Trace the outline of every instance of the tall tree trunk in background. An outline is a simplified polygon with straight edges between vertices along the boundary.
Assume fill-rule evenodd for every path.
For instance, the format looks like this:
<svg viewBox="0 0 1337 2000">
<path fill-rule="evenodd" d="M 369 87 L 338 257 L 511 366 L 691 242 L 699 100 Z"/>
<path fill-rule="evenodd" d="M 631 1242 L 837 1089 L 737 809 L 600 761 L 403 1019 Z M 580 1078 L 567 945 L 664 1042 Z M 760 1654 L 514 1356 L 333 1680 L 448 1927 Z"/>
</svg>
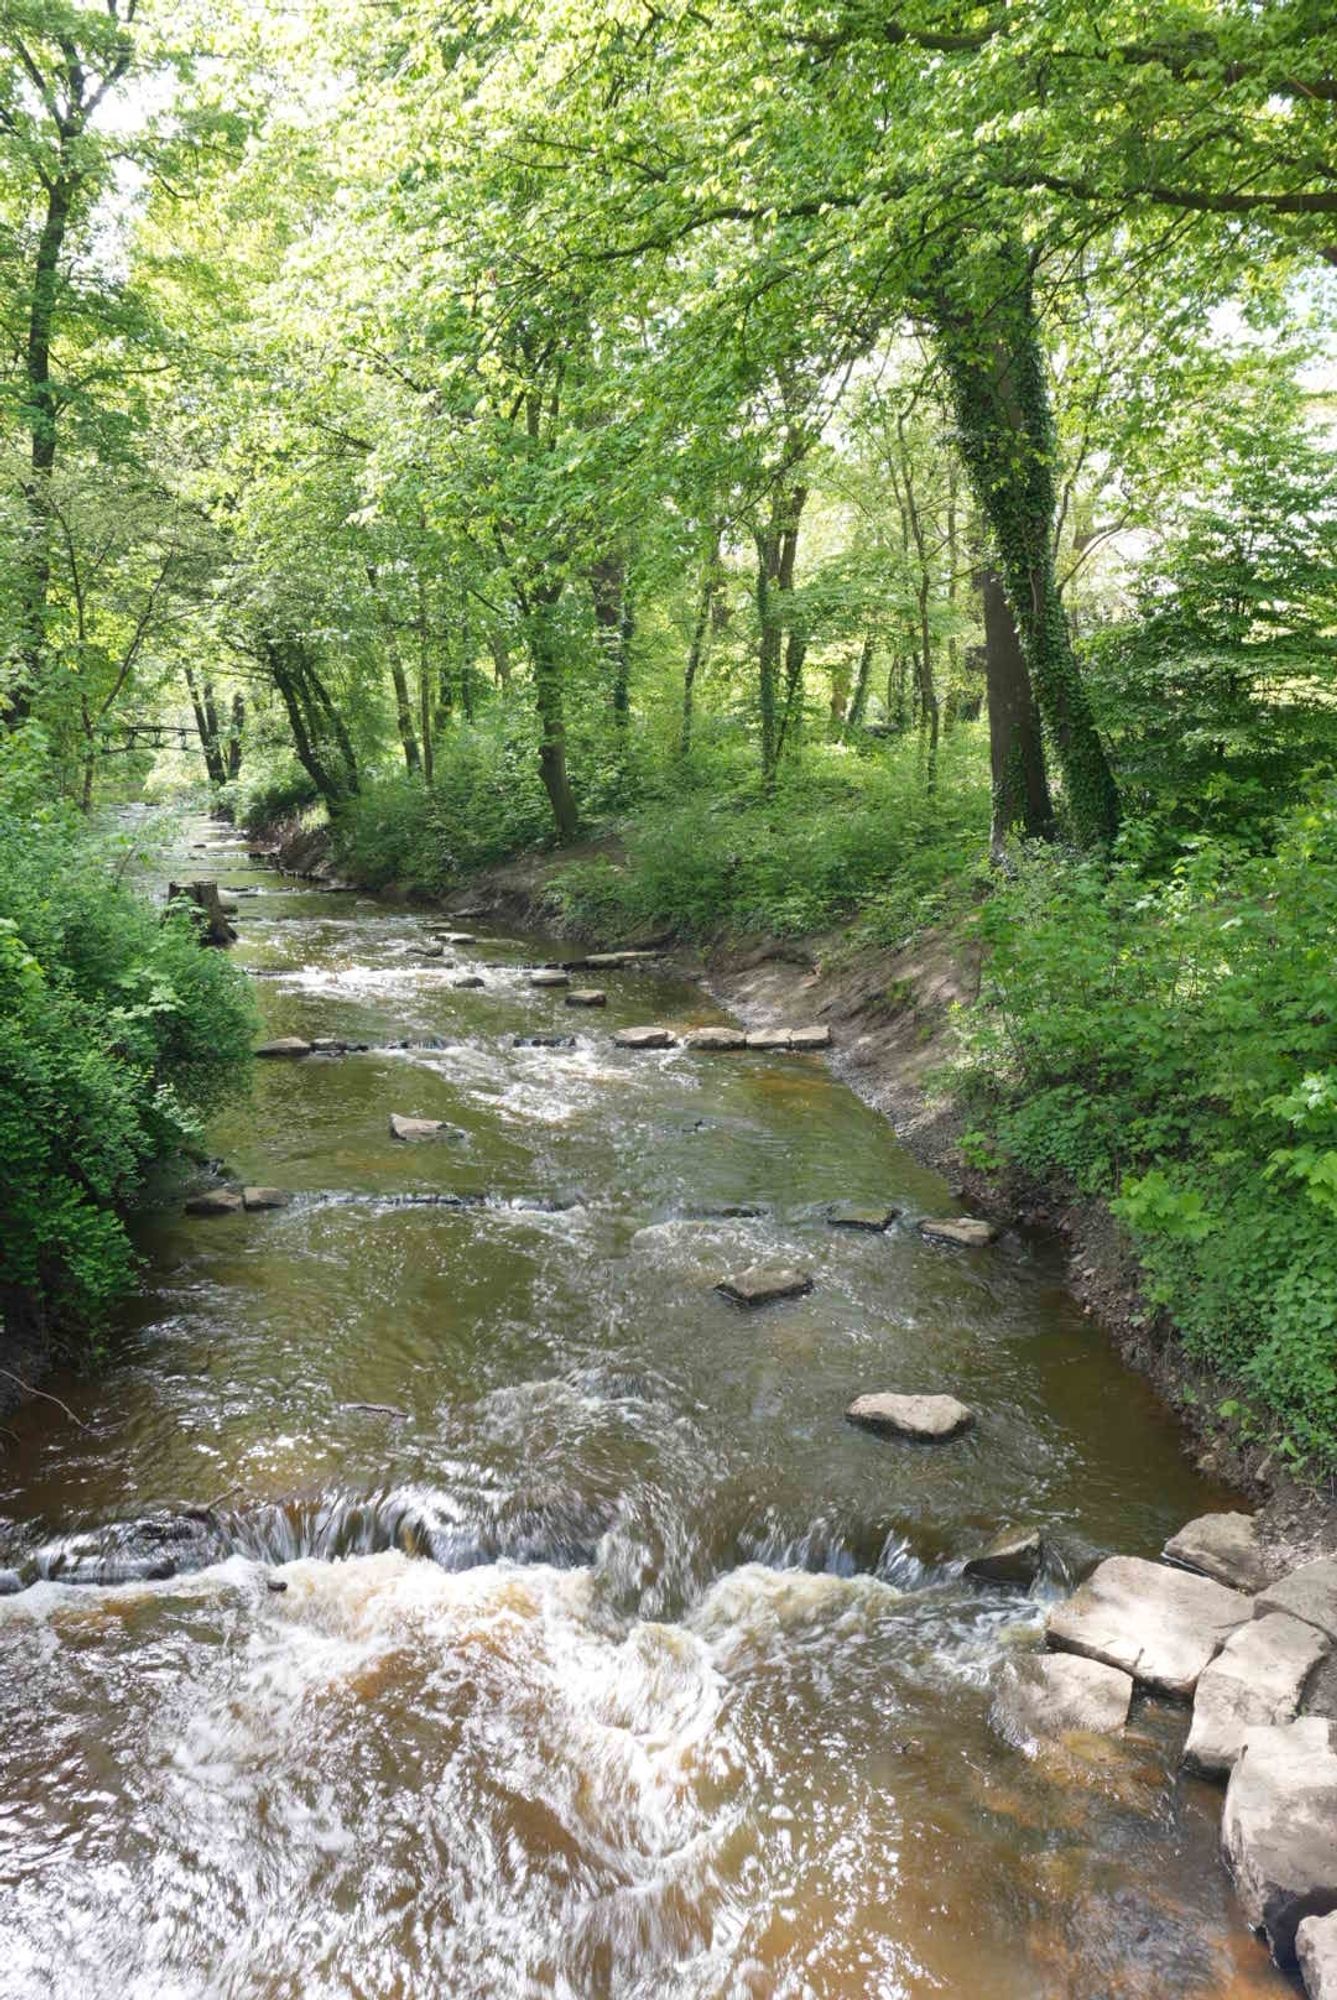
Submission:
<svg viewBox="0 0 1337 2000">
<path fill-rule="evenodd" d="M 916 489 L 906 437 L 904 411 L 896 418 L 901 451 L 901 479 L 903 486 L 902 523 L 914 552 L 917 573 L 916 596 L 919 629 L 916 665 L 920 726 L 926 737 L 927 757 L 927 788 L 931 792 L 935 789 L 940 725 L 940 710 L 935 678 L 930 610 L 933 580 L 925 527 Z"/>
<path fill-rule="evenodd" d="M 993 288 L 987 314 L 955 293 L 941 292 L 931 307 L 958 421 L 960 449 L 979 505 L 991 529 L 998 570 L 1014 616 L 1038 705 L 1062 770 L 1066 803 L 1078 838 L 1086 845 L 1109 843 L 1119 828 L 1118 792 L 1080 672 L 1057 585 L 1053 541 L 1056 500 L 1054 469 L 1057 447 L 1030 271 L 1019 245 L 995 252 L 988 273 Z M 966 282 L 980 283 L 978 270 Z"/>
<path fill-rule="evenodd" d="M 621 554 L 610 554 L 591 567 L 590 581 L 597 635 L 601 649 L 608 663 L 610 704 L 615 723 L 620 730 L 625 730 L 629 722 L 630 702 L 630 654 L 634 628 L 634 614 L 625 559 Z"/>
<path fill-rule="evenodd" d="M 496 683 L 503 692 L 509 689 L 511 676 L 511 666 L 509 646 L 505 632 L 499 626 L 491 626 L 487 636 L 488 648 L 492 656 Z"/>
<path fill-rule="evenodd" d="M 854 690 L 844 718 L 842 737 L 847 740 L 854 731 L 863 728 L 875 651 L 873 635 L 867 634 L 863 642 L 854 681 Z"/>
<path fill-rule="evenodd" d="M 416 573 L 417 594 L 418 680 L 418 702 L 422 768 L 425 787 L 430 790 L 435 783 L 434 746 L 435 739 L 431 672 L 429 602 L 426 579 L 423 567 L 419 562 Z"/>
<path fill-rule="evenodd" d="M 579 828 L 579 813 L 568 776 L 562 674 L 553 621 L 561 593 L 561 584 L 524 593 L 520 606 L 526 617 L 528 640 L 540 730 L 539 761 L 541 778 L 547 793 L 559 842 L 573 840 Z"/>
<path fill-rule="evenodd" d="M 719 524 L 714 524 L 702 566 L 696 613 L 684 675 L 679 751 L 684 758 L 689 755 L 691 747 L 696 682 L 707 658 L 715 603 L 720 587 L 719 565 L 722 531 Z"/>
<path fill-rule="evenodd" d="M 30 433 L 29 464 L 24 486 L 27 541 L 21 570 L 17 653 L 18 679 L 5 696 L 6 722 L 14 728 L 26 718 L 43 679 L 46 616 L 51 574 L 51 482 L 56 463 L 59 405 L 50 367 L 59 281 L 59 266 L 78 178 L 63 174 L 48 182 L 46 209 L 37 248 L 28 321 L 25 362 L 25 417 Z"/>
<path fill-rule="evenodd" d="M 757 562 L 756 592 L 759 628 L 759 699 L 763 781 L 769 786 L 775 779 L 783 746 L 783 727 L 788 715 L 788 699 L 783 717 L 779 698 L 780 672 L 785 653 L 785 634 L 790 623 L 800 519 L 807 497 L 807 488 L 798 486 L 777 491 L 766 528 L 756 534 Z M 805 646 L 800 644 L 790 652 L 788 680 L 795 686 L 801 679 Z"/>
<path fill-rule="evenodd" d="M 296 755 L 332 813 L 358 792 L 359 784 L 355 757 L 347 731 L 303 640 L 264 635 L 260 640 L 259 653 L 287 713 Z"/>
<path fill-rule="evenodd" d="M 1001 859 L 1009 836 L 1018 830 L 1031 838 L 1049 837 L 1053 830 L 1053 811 L 1047 780 L 1041 724 L 1023 649 L 1006 593 L 997 572 L 988 568 L 980 575 L 985 633 L 985 664 L 990 737 L 992 793 L 991 852 L 995 860 Z"/>
<path fill-rule="evenodd" d="M 956 717 L 961 698 L 960 644 L 955 628 L 955 615 L 958 597 L 960 548 L 958 530 L 959 477 L 957 463 L 954 457 L 949 465 L 946 517 L 946 596 L 950 625 L 947 647 L 947 694 L 944 706 L 944 727 L 950 729 Z"/>
<path fill-rule="evenodd" d="M 186 666 L 185 676 L 208 778 L 211 785 L 219 788 L 226 782 L 228 774 L 219 738 L 216 712 L 209 683 L 205 682 L 202 690 L 196 679 L 193 668 Z"/>
<path fill-rule="evenodd" d="M 233 694 L 228 738 L 226 752 L 226 767 L 228 780 L 234 780 L 239 776 L 242 765 L 244 732 L 246 711 L 244 697 L 239 690 Z"/>
<path fill-rule="evenodd" d="M 369 562 L 366 567 L 385 641 L 386 655 L 396 706 L 396 724 L 407 771 L 411 777 L 421 769 L 421 760 L 417 738 L 414 731 L 413 704 L 399 646 L 399 637 L 390 608 L 380 590 L 378 570 Z"/>
</svg>

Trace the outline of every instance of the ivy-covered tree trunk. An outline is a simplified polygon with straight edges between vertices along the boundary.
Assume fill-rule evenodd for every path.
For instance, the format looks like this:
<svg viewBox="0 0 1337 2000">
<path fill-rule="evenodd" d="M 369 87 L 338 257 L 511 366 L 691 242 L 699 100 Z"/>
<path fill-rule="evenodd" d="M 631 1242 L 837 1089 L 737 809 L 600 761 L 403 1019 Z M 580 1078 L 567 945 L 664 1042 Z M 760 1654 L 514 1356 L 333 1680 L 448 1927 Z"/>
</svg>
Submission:
<svg viewBox="0 0 1337 2000">
<path fill-rule="evenodd" d="M 1001 860 L 1009 836 L 1018 831 L 1031 838 L 1046 838 L 1053 832 L 1053 808 L 1049 793 L 1040 720 L 1022 646 L 1008 600 L 997 572 L 986 568 L 980 578 L 985 636 L 985 668 L 990 736 L 992 792 L 991 854 Z"/>
<path fill-rule="evenodd" d="M 1050 735 L 1063 777 L 1065 799 L 1077 839 L 1090 846 L 1110 842 L 1119 827 L 1119 795 L 1080 673 L 1058 588 L 1053 549 L 1056 441 L 1030 273 L 1021 249 L 1009 247 L 965 275 L 961 288 L 937 293 L 932 310 L 957 418 L 963 462 L 991 532 L 1000 577 L 1013 613 L 1042 719 Z"/>
</svg>

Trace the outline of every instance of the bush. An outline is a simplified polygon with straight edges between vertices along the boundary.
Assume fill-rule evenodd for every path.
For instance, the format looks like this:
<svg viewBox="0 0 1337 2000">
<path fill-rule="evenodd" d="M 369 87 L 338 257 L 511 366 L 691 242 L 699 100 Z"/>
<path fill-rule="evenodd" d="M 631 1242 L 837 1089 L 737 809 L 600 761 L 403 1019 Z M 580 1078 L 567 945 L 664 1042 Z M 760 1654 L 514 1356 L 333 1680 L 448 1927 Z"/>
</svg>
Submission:
<svg viewBox="0 0 1337 2000">
<path fill-rule="evenodd" d="M 158 912 L 115 880 L 108 850 L 75 815 L 41 802 L 46 789 L 41 745 L 21 738 L 8 741 L 0 754 L 0 1281 L 7 1321 L 27 1318 L 56 1327 L 94 1329 L 103 1311 L 133 1280 L 133 1258 L 123 1219 L 153 1166 L 199 1136 L 199 1119 L 248 1076 L 254 1024 L 247 984 L 220 953 L 200 949 L 186 913 L 162 921 Z"/>
<path fill-rule="evenodd" d="M 1029 855 L 982 920 L 989 956 L 980 1001 L 965 1019 L 959 1084 L 993 1144 L 1026 1169 L 1108 1198 L 1132 1234 L 1154 1302 L 1169 1309 L 1190 1351 L 1233 1380 L 1291 1460 L 1337 1464 L 1337 840 L 1337 789 L 1328 789 L 1281 821 L 1272 853 L 1252 856 L 1207 840 L 1189 848 L 1166 874 L 1148 875 L 1145 842 L 1135 827 L 1113 869 L 1051 853 Z"/>
</svg>

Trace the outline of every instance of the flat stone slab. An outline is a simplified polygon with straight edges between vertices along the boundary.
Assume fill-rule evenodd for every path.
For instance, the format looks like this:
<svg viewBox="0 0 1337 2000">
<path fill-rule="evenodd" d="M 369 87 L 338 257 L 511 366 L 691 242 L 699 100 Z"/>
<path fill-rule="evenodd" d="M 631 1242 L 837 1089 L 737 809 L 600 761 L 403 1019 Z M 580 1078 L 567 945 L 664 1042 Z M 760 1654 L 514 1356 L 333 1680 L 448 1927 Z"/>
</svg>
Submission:
<svg viewBox="0 0 1337 2000">
<path fill-rule="evenodd" d="M 565 1004 L 569 1007 L 591 1009 L 605 1008 L 607 1004 L 607 995 L 605 991 L 597 989 L 574 989 L 565 995 Z"/>
<path fill-rule="evenodd" d="M 1040 1530 L 1033 1528 L 1006 1530 L 995 1537 L 985 1549 L 965 1562 L 963 1574 L 976 1580 L 1028 1587 L 1040 1573 L 1044 1559 L 1044 1543 Z"/>
<path fill-rule="evenodd" d="M 745 1040 L 746 1049 L 757 1051 L 788 1051 L 791 1046 L 791 1031 L 785 1027 L 748 1031 Z"/>
<path fill-rule="evenodd" d="M 1166 1543 L 1163 1552 L 1165 1559 L 1199 1572 L 1237 1589 L 1259 1591 L 1276 1576 L 1278 1566 L 1258 1544 L 1256 1524 L 1251 1516 L 1241 1513 L 1222 1512 L 1201 1516 L 1189 1522 Z"/>
<path fill-rule="evenodd" d="M 881 1233 L 889 1229 L 901 1213 L 899 1207 L 884 1205 L 861 1205 L 853 1203 L 834 1203 L 826 1210 L 826 1218 L 830 1226 L 872 1233 Z"/>
<path fill-rule="evenodd" d="M 1325 1634 L 1284 1613 L 1272 1613 L 1239 1627 L 1201 1675 L 1195 1694 L 1192 1724 L 1182 1757 L 1187 1766 L 1206 1776 L 1225 1776 L 1233 1766 L 1250 1727 L 1288 1722 L 1296 1716 L 1307 1681 L 1330 1647 Z"/>
<path fill-rule="evenodd" d="M 570 986 L 570 975 L 565 971 L 557 969 L 542 969 L 531 973 L 529 982 L 532 987 L 543 989 L 565 988 Z"/>
<path fill-rule="evenodd" d="M 1049 1646 L 1085 1655 L 1132 1674 L 1137 1681 L 1166 1694 L 1186 1699 L 1192 1695 L 1201 1674 L 1234 1630 L 1251 1616 L 1250 1600 L 1209 1578 L 1139 1558 L 1113 1557 L 1104 1561 L 1069 1600 L 1053 1608 L 1046 1627 Z"/>
<path fill-rule="evenodd" d="M 945 1442 L 971 1428 L 975 1421 L 974 1411 L 951 1395 L 931 1394 L 902 1394 L 879 1392 L 864 1395 L 856 1399 L 845 1411 L 847 1421 L 880 1434 L 902 1437 L 921 1442 Z"/>
<path fill-rule="evenodd" d="M 749 1039 L 744 1031 L 724 1026 L 711 1026 L 688 1031 L 683 1038 L 686 1046 L 691 1049 L 712 1052 L 736 1052 L 746 1049 Z"/>
<path fill-rule="evenodd" d="M 1296 1963 L 1297 1929 L 1306 1918 L 1337 1912 L 1337 1723 L 1319 1717 L 1302 1717 L 1288 1723 L 1249 1729 L 1231 1774 L 1223 1812 L 1222 1845 L 1247 1922 L 1267 1933 L 1276 1962 L 1287 1969 Z"/>
<path fill-rule="evenodd" d="M 288 1192 L 277 1188 L 256 1186 L 242 1188 L 242 1204 L 247 1211 L 265 1211 L 282 1209 L 290 1204 L 292 1197 Z"/>
<path fill-rule="evenodd" d="M 1307 1917 L 1299 1925 L 1296 1936 L 1297 1956 L 1308 2000 L 1337 2000 L 1337 1913 L 1319 1917 Z"/>
<path fill-rule="evenodd" d="M 1283 1611 L 1316 1627 L 1332 1641 L 1337 1641 L 1337 1556 L 1327 1556 L 1305 1564 L 1269 1586 L 1258 1595 L 1255 1601 L 1255 1616 L 1261 1617 L 1272 1611 Z"/>
<path fill-rule="evenodd" d="M 832 1034 L 830 1028 L 824 1025 L 811 1025 L 790 1030 L 790 1046 L 793 1051 L 818 1050 L 832 1046 Z"/>
<path fill-rule="evenodd" d="M 392 1113 L 389 1119 L 389 1128 L 392 1139 L 407 1142 L 416 1142 L 456 1135 L 456 1128 L 450 1126 L 443 1120 L 418 1118 Z"/>
<path fill-rule="evenodd" d="M 995 1241 L 999 1233 L 997 1226 L 985 1220 L 964 1217 L 943 1219 L 926 1219 L 919 1223 L 920 1234 L 928 1240 L 963 1247 L 985 1247 Z"/>
<path fill-rule="evenodd" d="M 814 1282 L 810 1273 L 791 1267 L 754 1266 L 719 1282 L 714 1288 L 735 1303 L 748 1308 L 755 1308 L 772 1302 L 804 1296 L 813 1290 Z"/>
<path fill-rule="evenodd" d="M 629 1027 L 616 1033 L 613 1038 L 615 1046 L 626 1049 L 639 1051 L 665 1049 L 675 1045 L 675 1037 L 668 1029 L 656 1026 Z"/>
<path fill-rule="evenodd" d="M 578 962 L 583 967 L 589 969 L 614 969 L 640 963 L 647 963 L 663 956 L 662 952 L 650 950 L 624 950 L 590 954 Z"/>
<path fill-rule="evenodd" d="M 185 1213 L 194 1216 L 213 1216 L 240 1212 L 243 1207 L 243 1194 L 237 1189 L 219 1189 L 204 1192 L 189 1198 L 185 1204 Z"/>
<path fill-rule="evenodd" d="M 1007 1661 L 999 1677 L 994 1697 L 993 1720 L 1009 1738 L 1032 1746 L 1077 1731 L 1118 1735 L 1126 1724 L 1134 1687 L 1133 1677 L 1118 1669 L 1075 1655 L 1040 1653 Z"/>
<path fill-rule="evenodd" d="M 298 1058 L 310 1055 L 313 1050 L 313 1044 L 301 1037 L 291 1036 L 276 1039 L 259 1046 L 255 1051 L 256 1057 L 269 1059 Z"/>
</svg>

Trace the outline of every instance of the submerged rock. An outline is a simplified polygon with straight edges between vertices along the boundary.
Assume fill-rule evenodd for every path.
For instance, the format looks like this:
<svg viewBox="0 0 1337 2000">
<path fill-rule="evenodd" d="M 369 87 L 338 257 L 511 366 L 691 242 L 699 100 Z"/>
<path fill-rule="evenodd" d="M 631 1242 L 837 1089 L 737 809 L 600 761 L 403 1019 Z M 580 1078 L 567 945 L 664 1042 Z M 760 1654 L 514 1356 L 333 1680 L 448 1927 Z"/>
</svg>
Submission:
<svg viewBox="0 0 1337 2000">
<path fill-rule="evenodd" d="M 827 1209 L 826 1218 L 831 1226 L 880 1234 L 890 1228 L 901 1212 L 897 1206 L 869 1206 L 852 1203 L 834 1203 Z"/>
<path fill-rule="evenodd" d="M 616 1047 L 637 1051 L 665 1049 L 674 1046 L 675 1038 L 669 1030 L 655 1026 L 631 1027 L 616 1033 L 613 1039 Z"/>
<path fill-rule="evenodd" d="M 755 1308 L 772 1302 L 804 1296 L 814 1289 L 814 1281 L 810 1273 L 790 1267 L 755 1266 L 719 1281 L 715 1289 L 735 1303 L 748 1308 Z"/>
<path fill-rule="evenodd" d="M 444 957 L 445 951 L 445 944 L 439 941 L 421 944 L 417 948 L 419 956 L 429 959 L 440 959 Z"/>
<path fill-rule="evenodd" d="M 940 1394 L 902 1394 L 878 1392 L 860 1396 L 846 1410 L 847 1421 L 878 1433 L 924 1442 L 945 1442 L 971 1428 L 975 1421 L 974 1411 L 953 1396 Z"/>
<path fill-rule="evenodd" d="M 546 968 L 531 972 L 529 984 L 533 987 L 543 989 L 565 988 L 570 986 L 570 976 L 565 970 Z"/>
<path fill-rule="evenodd" d="M 1261 1617 L 1270 1612 L 1281 1611 L 1316 1627 L 1331 1640 L 1337 1640 L 1337 1556 L 1330 1555 L 1310 1562 L 1293 1571 L 1262 1591 L 1255 1600 L 1255 1616 Z"/>
<path fill-rule="evenodd" d="M 453 988 L 457 990 L 474 990 L 484 988 L 485 982 L 482 976 L 474 974 L 455 979 L 451 983 Z"/>
<path fill-rule="evenodd" d="M 1237 1589 L 1259 1591 L 1277 1575 L 1278 1565 L 1259 1545 L 1255 1521 L 1249 1514 L 1224 1512 L 1201 1516 L 1189 1522 L 1164 1545 L 1165 1559 L 1199 1572 Z"/>
<path fill-rule="evenodd" d="M 413 1117 L 392 1113 L 389 1119 L 389 1128 L 392 1138 L 405 1142 L 414 1142 L 449 1137 L 457 1138 L 462 1136 L 458 1128 L 452 1127 L 442 1120 Z"/>
<path fill-rule="evenodd" d="M 1285 1724 L 1248 1730 L 1227 1787 L 1222 1828 L 1223 1850 L 1248 1922 L 1256 1929 L 1266 1930 L 1277 1963 L 1288 1968 L 1296 1962 L 1296 1932 L 1303 1919 L 1337 1911 L 1337 1722 L 1305 1716 Z"/>
<path fill-rule="evenodd" d="M 350 1041 L 345 1039 L 333 1037 L 318 1037 L 313 1039 L 311 1049 L 313 1054 L 324 1056 L 341 1056 L 356 1052 L 360 1053 L 367 1052 L 370 1045 L 365 1042 Z"/>
<path fill-rule="evenodd" d="M 1051 1611 L 1047 1626 L 1047 1642 L 1053 1647 L 1086 1655 L 1131 1673 L 1137 1681 L 1172 1696 L 1190 1698 L 1204 1669 L 1235 1629 L 1249 1619 L 1252 1609 L 1249 1599 L 1208 1578 L 1139 1558 L 1113 1557 L 1104 1561 L 1071 1598 Z"/>
<path fill-rule="evenodd" d="M 1308 2000 L 1337 2000 L 1337 1912 L 1323 1916 L 1309 1916 L 1298 1925 L 1296 1936 L 1297 1957 Z"/>
<path fill-rule="evenodd" d="M 292 1197 L 288 1192 L 273 1187 L 247 1187 L 242 1190 L 242 1200 L 244 1208 L 249 1211 L 262 1211 L 283 1209 L 290 1204 Z"/>
<path fill-rule="evenodd" d="M 194 1216 L 212 1216 L 240 1212 L 243 1207 L 243 1193 L 234 1189 L 216 1189 L 200 1193 L 189 1198 L 185 1204 L 185 1213 Z"/>
<path fill-rule="evenodd" d="M 300 1036 L 288 1036 L 276 1039 L 261 1045 L 255 1051 L 256 1057 L 271 1059 L 294 1059 L 311 1055 L 314 1045 Z"/>
<path fill-rule="evenodd" d="M 725 1026 L 709 1026 L 688 1031 L 684 1036 L 684 1043 L 689 1049 L 711 1052 L 736 1052 L 746 1048 L 748 1039 L 745 1031 Z"/>
<path fill-rule="evenodd" d="M 1044 1540 L 1037 1528 L 1003 1531 L 979 1554 L 965 1562 L 963 1574 L 974 1579 L 1028 1587 L 1040 1573 L 1044 1557 Z"/>
<path fill-rule="evenodd" d="M 576 1008 L 596 1009 L 605 1007 L 607 1003 L 607 993 L 599 989 L 575 989 L 565 994 L 565 1006 Z"/>
<path fill-rule="evenodd" d="M 1250 1727 L 1288 1722 L 1296 1716 L 1307 1680 L 1330 1647 L 1327 1638 L 1313 1626 L 1276 1611 L 1239 1627 L 1201 1674 L 1195 1694 L 1192 1724 L 1182 1757 L 1188 1766 L 1206 1776 L 1224 1776 L 1232 1767 Z"/>
<path fill-rule="evenodd" d="M 532 1047 L 539 1048 L 568 1048 L 576 1046 L 577 1039 L 574 1035 L 555 1032 L 540 1032 L 529 1034 L 517 1034 L 512 1036 L 512 1046 L 518 1048 Z"/>
<path fill-rule="evenodd" d="M 964 1217 L 944 1219 L 926 1219 L 919 1223 L 920 1234 L 928 1240 L 963 1247 L 985 1247 L 995 1241 L 999 1233 L 997 1226 L 982 1219 Z"/>
<path fill-rule="evenodd" d="M 1074 1731 L 1117 1734 L 1125 1727 L 1134 1688 L 1133 1677 L 1121 1670 L 1077 1655 L 1037 1653 L 1009 1660 L 999 1675 L 992 1718 L 1008 1737 L 1033 1744 Z"/>
</svg>

